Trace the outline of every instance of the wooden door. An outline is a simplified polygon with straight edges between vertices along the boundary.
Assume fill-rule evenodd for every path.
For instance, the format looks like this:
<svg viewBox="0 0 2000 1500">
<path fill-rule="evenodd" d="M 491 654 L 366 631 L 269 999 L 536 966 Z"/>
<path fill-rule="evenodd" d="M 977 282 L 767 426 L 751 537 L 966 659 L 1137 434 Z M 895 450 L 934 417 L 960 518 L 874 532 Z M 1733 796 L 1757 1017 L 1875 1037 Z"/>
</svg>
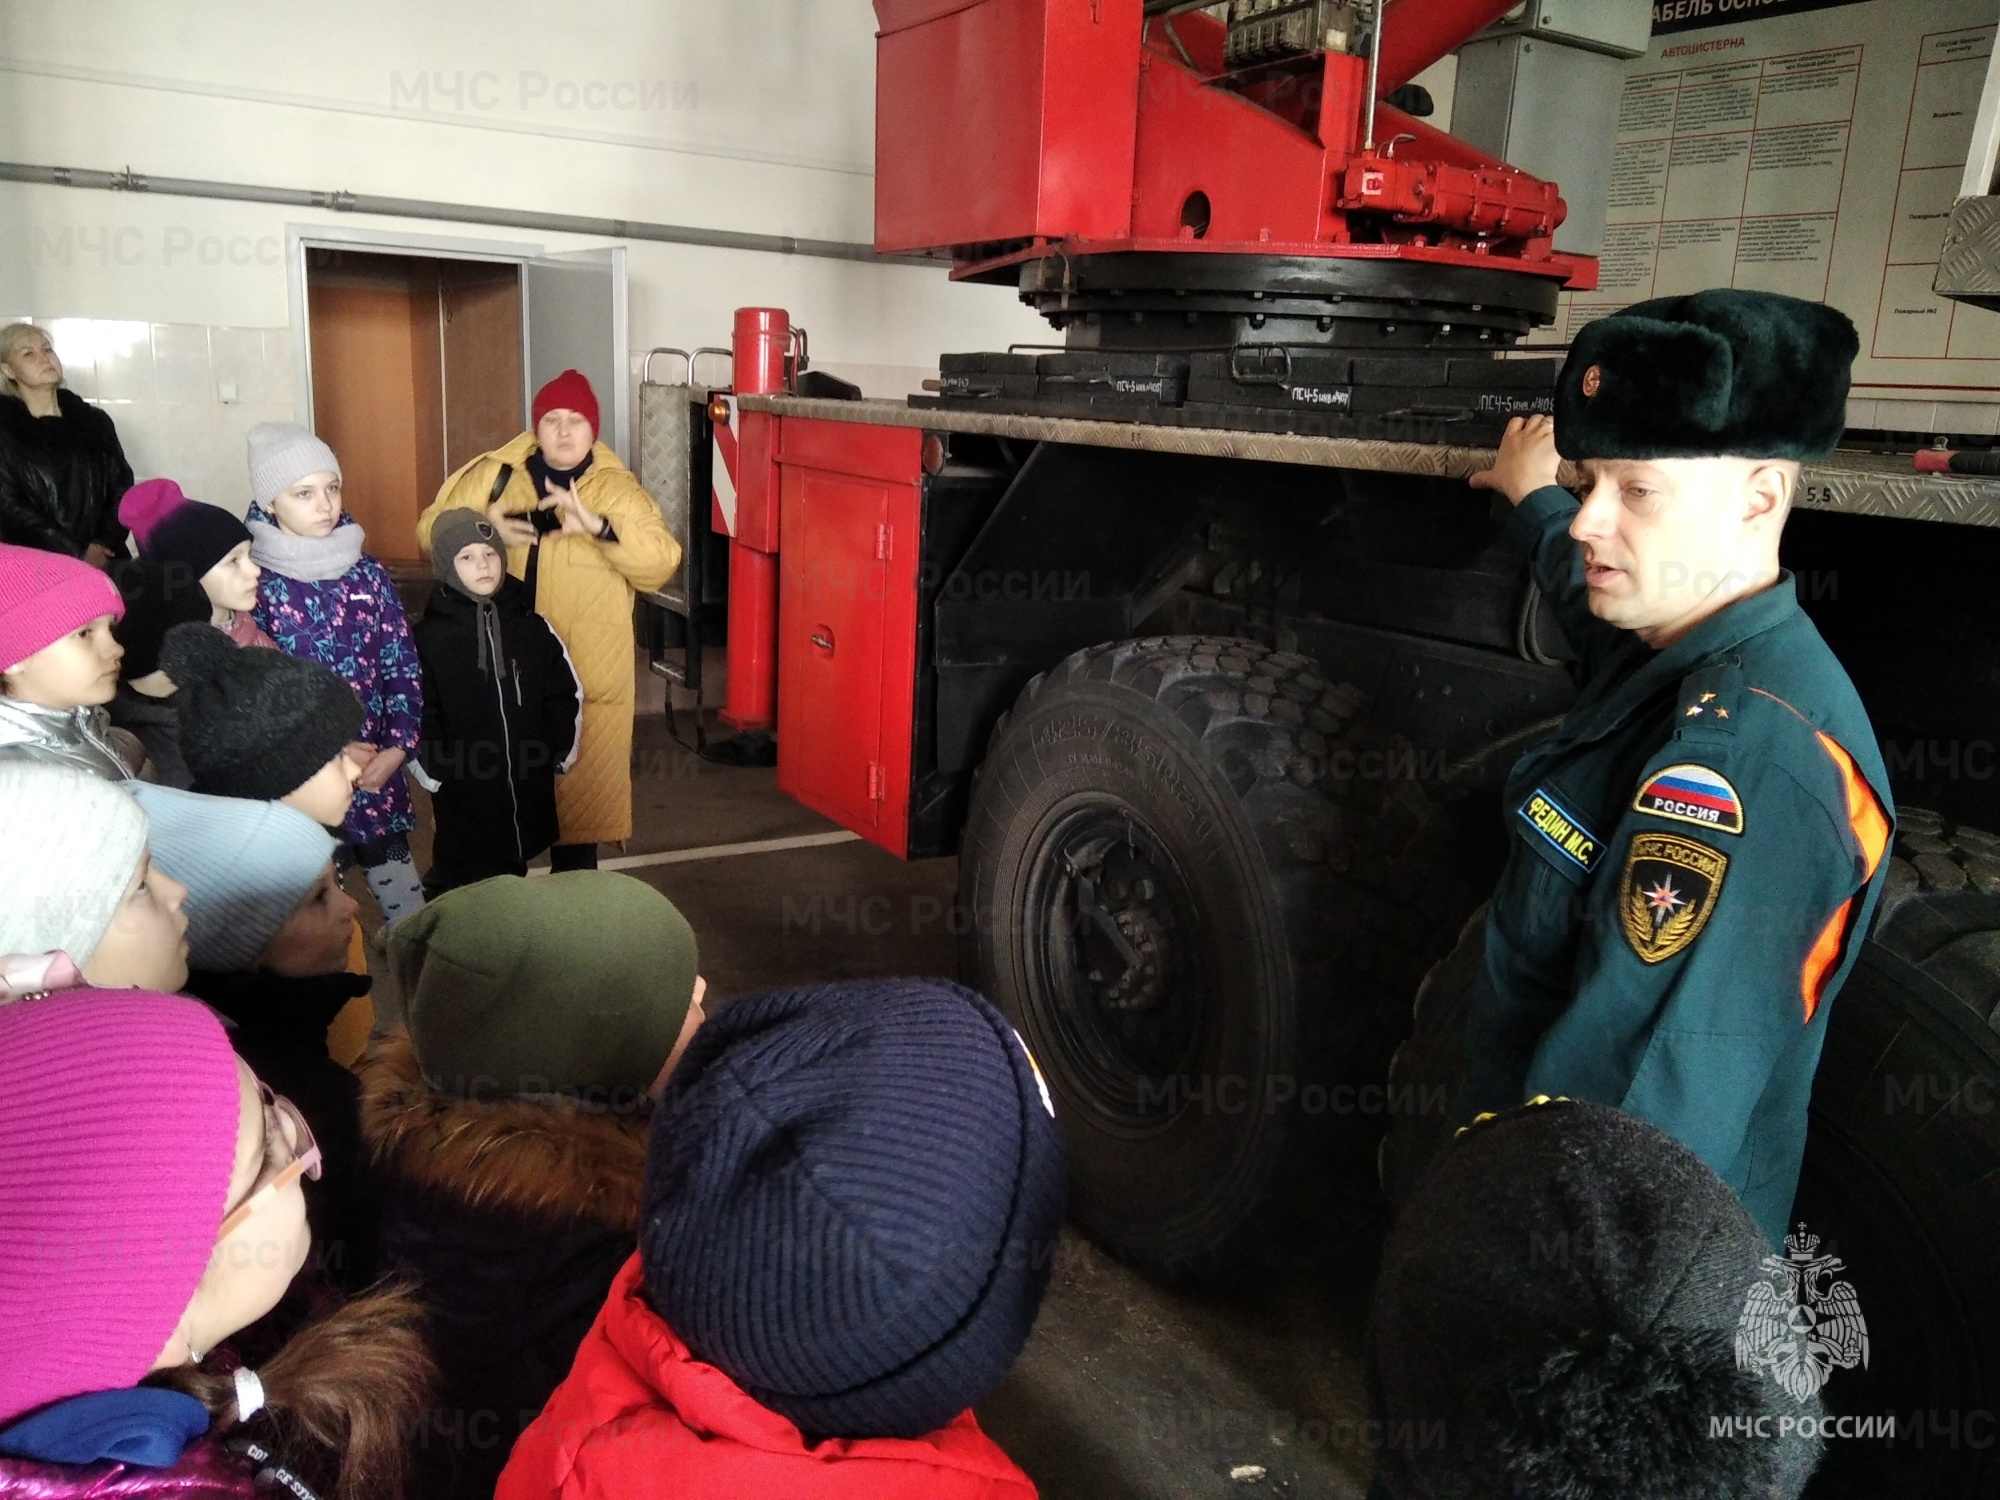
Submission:
<svg viewBox="0 0 2000 1500">
<path fill-rule="evenodd" d="M 315 250 L 309 256 L 307 278 L 314 422 L 318 435 L 332 446 L 341 463 L 345 506 L 367 532 L 367 551 L 384 561 L 417 562 L 415 519 L 433 497 L 445 473 L 443 391 L 437 262 L 428 259 Z"/>
<path fill-rule="evenodd" d="M 527 427 L 523 378 L 520 268 L 512 263 L 439 261 L 444 403 L 444 469 L 449 473 L 481 454 L 504 445 Z"/>
</svg>

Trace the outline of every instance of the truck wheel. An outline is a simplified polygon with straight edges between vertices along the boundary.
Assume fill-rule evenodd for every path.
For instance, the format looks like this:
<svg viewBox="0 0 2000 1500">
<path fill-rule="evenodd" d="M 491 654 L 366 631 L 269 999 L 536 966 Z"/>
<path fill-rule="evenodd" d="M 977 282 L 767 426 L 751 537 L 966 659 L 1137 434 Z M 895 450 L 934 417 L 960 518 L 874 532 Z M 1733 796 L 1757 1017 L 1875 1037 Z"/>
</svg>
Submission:
<svg viewBox="0 0 2000 1500">
<path fill-rule="evenodd" d="M 1452 950 L 1430 968 L 1417 992 L 1410 1035 L 1396 1049 L 1390 1063 L 1390 1085 L 1398 1097 L 1416 1100 L 1419 1106 L 1396 1114 L 1380 1146 L 1380 1181 L 1391 1207 L 1399 1207 L 1410 1196 L 1425 1169 L 1453 1133 L 1452 1108 L 1464 1084 L 1464 1031 L 1471 986 L 1483 958 L 1487 904 L 1481 904 L 1466 921 Z"/>
<path fill-rule="evenodd" d="M 1813 1096 L 1811 1130 L 1794 1217 L 1843 1260 L 1869 1330 L 1868 1368 L 1834 1371 L 1822 1394 L 1830 1411 L 1859 1418 L 1895 1417 L 1894 1441 L 1833 1440 L 1809 1494 L 1816 1497 L 1989 1496 L 2000 1490 L 2000 1216 L 2000 1033 L 1994 1022 L 2000 993 L 2000 897 L 1951 879 L 1941 862 L 1973 863 L 2000 842 L 1976 829 L 1949 829 L 1920 809 L 1899 810 L 1898 858 L 1915 866 L 1921 878 L 1889 906 L 1835 1005 Z M 1928 846 L 1935 840 L 1952 844 L 1952 856 Z"/>
<path fill-rule="evenodd" d="M 1072 1150 L 1071 1213 L 1109 1247 L 1163 1275 L 1225 1276 L 1327 1215 L 1359 1185 L 1388 1103 L 1381 1079 L 1419 973 L 1471 901 L 1449 875 L 1450 829 L 1416 781 L 1410 747 L 1361 724 L 1357 691 L 1326 682 L 1307 658 L 1234 638 L 1157 637 L 1090 647 L 1033 680 L 995 730 L 975 787 L 960 855 L 968 976 L 1012 1016 L 1047 1077 Z"/>
<path fill-rule="evenodd" d="M 1833 1371 L 1821 1395 L 1836 1418 L 1894 1419 L 1894 1440 L 1832 1437 L 1809 1493 L 1813 1497 L 1988 1496 L 2000 1482 L 2000 1245 L 2000 899 L 1932 874 L 1881 919 L 1833 1007 L 1814 1094 L 1795 1219 L 1842 1260 L 1868 1325 L 1869 1366 Z M 1392 1081 L 1407 1093 L 1441 1088 L 1454 1096 L 1461 1081 L 1465 1005 L 1483 942 L 1483 922 L 1475 920 L 1419 992 L 1415 1032 L 1392 1062 Z M 1397 1118 L 1382 1150 L 1383 1184 L 1393 1204 L 1402 1202 L 1451 1131 L 1422 1114 Z M 1981 842 L 1975 829 L 1919 836 Z M 1899 843 L 1899 858 L 1928 852 Z"/>
</svg>

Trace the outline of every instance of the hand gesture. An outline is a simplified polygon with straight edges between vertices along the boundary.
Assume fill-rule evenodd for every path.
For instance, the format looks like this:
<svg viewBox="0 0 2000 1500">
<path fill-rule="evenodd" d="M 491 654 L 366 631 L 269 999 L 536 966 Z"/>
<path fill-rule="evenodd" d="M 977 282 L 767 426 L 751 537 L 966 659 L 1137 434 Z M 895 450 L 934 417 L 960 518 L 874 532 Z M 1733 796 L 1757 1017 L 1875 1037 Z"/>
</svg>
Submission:
<svg viewBox="0 0 2000 1500">
<path fill-rule="evenodd" d="M 1506 427 L 1494 465 L 1471 475 L 1468 481 L 1474 489 L 1493 489 L 1503 492 L 1512 504 L 1519 505 L 1533 490 L 1557 484 L 1560 459 L 1555 446 L 1553 417 L 1547 414 L 1512 418 Z"/>
<path fill-rule="evenodd" d="M 555 509 L 561 524 L 561 534 L 598 538 L 603 528 L 603 518 L 583 504 L 573 480 L 566 488 L 558 489 L 552 482 L 547 485 L 547 497 L 541 503 L 539 509 Z"/>
<path fill-rule="evenodd" d="M 502 502 L 495 501 L 486 508 L 486 517 L 503 544 L 508 547 L 533 545 L 537 539 L 533 525 L 521 515 L 505 513 Z"/>
</svg>

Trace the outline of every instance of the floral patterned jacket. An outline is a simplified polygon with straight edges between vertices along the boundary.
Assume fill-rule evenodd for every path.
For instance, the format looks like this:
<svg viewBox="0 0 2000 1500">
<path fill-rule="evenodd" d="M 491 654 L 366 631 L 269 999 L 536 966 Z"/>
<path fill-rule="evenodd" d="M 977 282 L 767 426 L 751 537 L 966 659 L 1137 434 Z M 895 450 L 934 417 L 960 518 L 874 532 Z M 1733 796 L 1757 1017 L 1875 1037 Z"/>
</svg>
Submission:
<svg viewBox="0 0 2000 1500">
<path fill-rule="evenodd" d="M 379 561 L 364 555 L 340 577 L 326 581 L 306 581 L 264 571 L 254 620 L 287 653 L 324 664 L 352 685 L 367 711 L 361 738 L 382 748 L 400 748 L 413 759 L 419 742 L 422 712 L 421 667 L 405 614 L 392 580 Z M 414 809 L 404 774 L 399 770 L 380 791 L 357 790 L 342 830 L 351 843 L 376 844 L 405 835 L 415 827 Z M 253 505 L 247 519 L 275 524 L 271 515 Z M 351 517 L 342 516 L 341 527 L 355 525 Z"/>
</svg>

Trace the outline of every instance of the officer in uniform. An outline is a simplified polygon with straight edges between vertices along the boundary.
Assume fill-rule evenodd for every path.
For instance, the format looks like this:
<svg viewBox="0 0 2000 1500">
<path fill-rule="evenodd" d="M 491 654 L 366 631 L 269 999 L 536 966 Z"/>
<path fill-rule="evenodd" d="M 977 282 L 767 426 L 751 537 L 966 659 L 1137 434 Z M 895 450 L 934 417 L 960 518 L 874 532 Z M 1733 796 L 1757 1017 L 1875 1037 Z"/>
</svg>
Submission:
<svg viewBox="0 0 2000 1500">
<path fill-rule="evenodd" d="M 1560 376 L 1554 415 L 1510 422 L 1495 465 L 1471 479 L 1514 502 L 1507 535 L 1523 548 L 1578 657 L 1580 695 L 1557 731 L 1518 762 L 1504 792 L 1511 850 L 1487 920 L 1484 961 L 1469 1003 L 1463 1119 L 1549 1094 L 1607 1104 L 1649 1121 L 1687 1145 L 1738 1194 L 1776 1248 L 1784 1240 L 1802 1157 L 1811 1087 L 1833 1000 L 1856 958 L 1883 880 L 1894 812 L 1876 739 L 1851 681 L 1798 604 L 1793 576 L 1779 566 L 1779 538 L 1802 462 L 1826 457 L 1840 438 L 1856 334 L 1847 317 L 1826 306 L 1766 293 L 1719 290 L 1647 301 L 1584 327 Z M 1580 464 L 1582 502 L 1556 485 L 1558 454 Z"/>
</svg>

